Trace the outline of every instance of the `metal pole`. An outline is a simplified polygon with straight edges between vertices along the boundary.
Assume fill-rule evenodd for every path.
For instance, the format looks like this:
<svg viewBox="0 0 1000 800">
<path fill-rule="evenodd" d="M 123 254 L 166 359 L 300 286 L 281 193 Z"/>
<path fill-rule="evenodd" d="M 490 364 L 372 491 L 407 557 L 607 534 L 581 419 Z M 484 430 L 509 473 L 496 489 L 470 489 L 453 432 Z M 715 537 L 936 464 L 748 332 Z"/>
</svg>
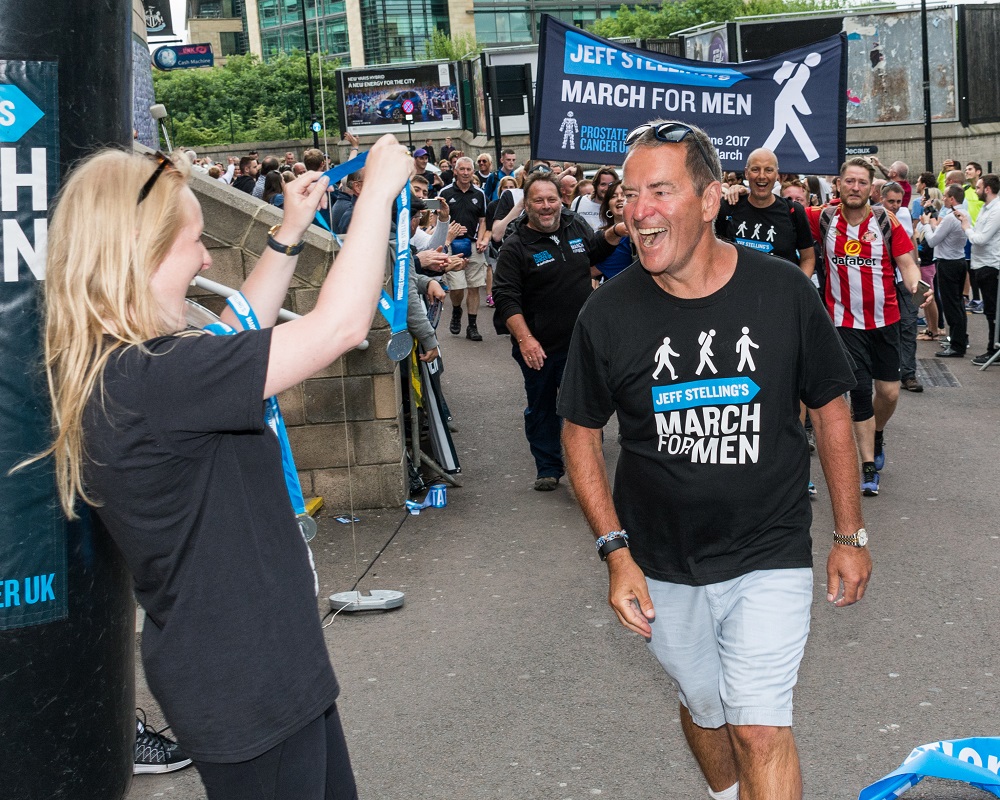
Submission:
<svg viewBox="0 0 1000 800">
<path fill-rule="evenodd" d="M 306 9 L 305 0 L 300 0 L 304 38 L 304 45 L 306 61 L 307 81 L 308 85 L 311 120 L 314 124 L 317 120 L 315 108 L 315 98 L 312 77 L 310 52 L 308 38 L 309 34 L 306 16 Z M 312 131 L 314 148 L 319 149 L 319 138 L 318 133 L 313 125 Z M 317 6 L 317 14 L 320 12 Z"/>
<path fill-rule="evenodd" d="M 923 94 L 925 119 L 924 126 L 926 171 L 934 172 L 931 106 L 929 61 L 929 53 L 926 0 L 921 0 L 922 67 Z"/>
</svg>

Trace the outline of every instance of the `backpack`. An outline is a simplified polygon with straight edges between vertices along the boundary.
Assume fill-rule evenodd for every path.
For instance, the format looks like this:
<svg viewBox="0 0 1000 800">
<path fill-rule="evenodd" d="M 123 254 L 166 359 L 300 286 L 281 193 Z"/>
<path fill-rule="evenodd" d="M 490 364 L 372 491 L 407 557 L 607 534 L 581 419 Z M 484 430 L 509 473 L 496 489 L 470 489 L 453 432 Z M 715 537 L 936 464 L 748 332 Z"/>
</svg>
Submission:
<svg viewBox="0 0 1000 800">
<path fill-rule="evenodd" d="M 888 212 L 882 206 L 872 206 L 871 210 L 878 223 L 884 245 L 891 261 L 892 257 L 891 243 L 892 239 L 892 221 Z M 840 206 L 827 206 L 821 213 L 819 222 L 820 232 L 819 243 L 820 255 L 824 254 L 827 235 L 834 216 Z"/>
</svg>

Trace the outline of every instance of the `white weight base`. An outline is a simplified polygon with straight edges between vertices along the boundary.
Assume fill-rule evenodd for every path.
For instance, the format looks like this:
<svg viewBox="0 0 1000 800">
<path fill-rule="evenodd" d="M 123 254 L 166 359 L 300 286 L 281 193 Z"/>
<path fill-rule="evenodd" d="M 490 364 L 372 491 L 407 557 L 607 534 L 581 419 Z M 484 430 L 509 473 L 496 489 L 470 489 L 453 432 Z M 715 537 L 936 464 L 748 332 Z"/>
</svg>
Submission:
<svg viewBox="0 0 1000 800">
<path fill-rule="evenodd" d="M 351 591 L 335 593 L 329 597 L 331 608 L 336 611 L 343 611 L 348 612 L 378 610 L 388 610 L 400 607 L 404 604 L 404 594 L 398 591 L 390 590 L 372 590 L 368 596 L 356 591 Z"/>
</svg>

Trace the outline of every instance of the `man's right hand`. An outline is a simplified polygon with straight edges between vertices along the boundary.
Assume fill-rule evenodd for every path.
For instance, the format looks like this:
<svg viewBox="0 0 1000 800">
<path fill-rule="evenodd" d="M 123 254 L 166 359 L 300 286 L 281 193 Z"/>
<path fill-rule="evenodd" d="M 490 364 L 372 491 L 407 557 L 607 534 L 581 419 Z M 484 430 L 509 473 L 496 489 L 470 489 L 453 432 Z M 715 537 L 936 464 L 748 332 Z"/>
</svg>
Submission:
<svg viewBox="0 0 1000 800">
<path fill-rule="evenodd" d="M 749 194 L 749 189 L 745 186 L 739 183 L 724 188 L 723 193 L 723 199 L 730 205 L 735 205 L 738 203 L 740 195 Z"/>
<path fill-rule="evenodd" d="M 417 254 L 417 258 L 420 264 L 423 268 L 438 272 L 445 271 L 449 263 L 449 256 L 439 250 L 429 250 L 423 251 Z"/>
<path fill-rule="evenodd" d="M 608 555 L 606 562 L 609 570 L 609 592 L 608 601 L 623 626 L 647 639 L 651 637 L 652 631 L 649 623 L 656 615 L 648 590 L 644 574 L 632 558 L 628 548 L 619 548 Z"/>
</svg>

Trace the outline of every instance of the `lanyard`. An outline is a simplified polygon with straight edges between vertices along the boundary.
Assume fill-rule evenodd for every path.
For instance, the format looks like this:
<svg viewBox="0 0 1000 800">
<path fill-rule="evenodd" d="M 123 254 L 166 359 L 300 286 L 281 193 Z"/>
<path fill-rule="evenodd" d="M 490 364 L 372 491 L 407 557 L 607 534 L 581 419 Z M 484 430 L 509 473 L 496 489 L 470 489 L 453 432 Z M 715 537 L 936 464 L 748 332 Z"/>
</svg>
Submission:
<svg viewBox="0 0 1000 800">
<path fill-rule="evenodd" d="M 393 361 L 401 361 L 408 357 L 413 345 L 411 337 L 407 332 L 408 286 L 411 252 L 409 246 L 410 218 L 410 185 L 408 181 L 396 198 L 396 246 L 391 295 L 383 289 L 378 305 L 379 311 L 390 325 L 391 337 L 387 345 L 387 353 Z M 367 152 L 324 173 L 332 186 L 348 175 L 362 168 L 367 160 Z M 338 243 L 342 244 L 339 236 L 333 232 L 330 223 L 318 210 L 315 222 L 332 234 Z"/>
<path fill-rule="evenodd" d="M 291 450 L 283 417 L 276 396 L 265 399 L 265 421 L 275 434 L 280 446 L 283 473 L 287 489 L 300 530 L 308 542 L 314 537 L 317 529 L 316 523 L 306 511 L 305 502 Z M 236 293 L 227 299 L 227 303 L 239 320 L 244 330 L 260 330 L 260 325 L 255 313 L 242 293 Z M 232 335 L 236 332 L 223 323 L 214 323 L 205 329 L 217 334 Z"/>
</svg>

